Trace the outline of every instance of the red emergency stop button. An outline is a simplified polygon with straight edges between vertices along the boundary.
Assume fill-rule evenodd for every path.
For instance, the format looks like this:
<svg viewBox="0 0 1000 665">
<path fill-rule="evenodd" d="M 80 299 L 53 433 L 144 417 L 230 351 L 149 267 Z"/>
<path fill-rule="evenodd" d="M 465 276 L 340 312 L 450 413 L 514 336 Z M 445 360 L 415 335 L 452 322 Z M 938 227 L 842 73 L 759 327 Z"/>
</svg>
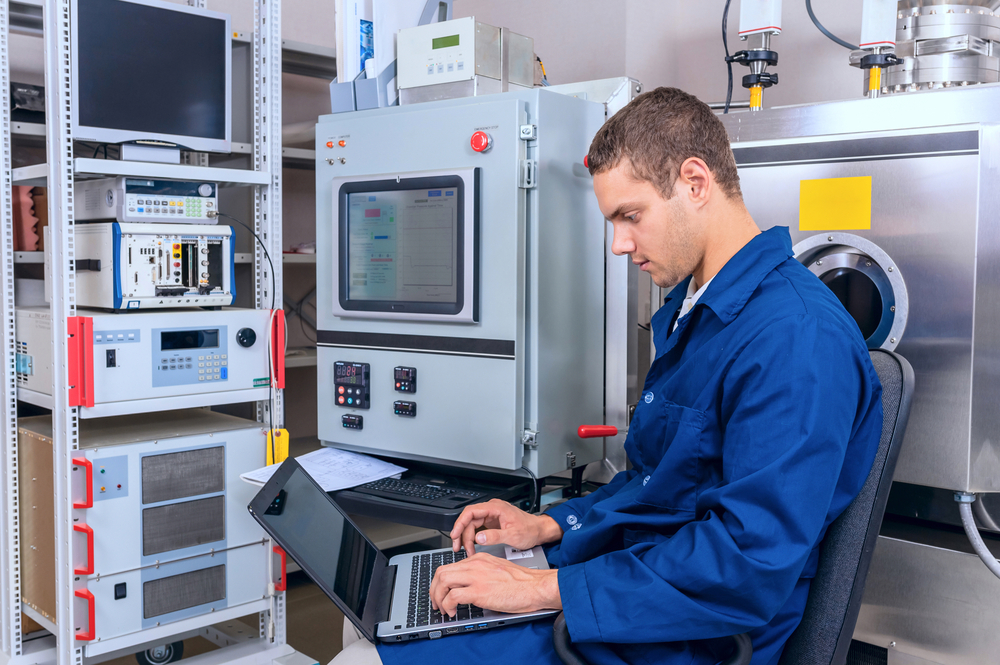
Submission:
<svg viewBox="0 0 1000 665">
<path fill-rule="evenodd" d="M 473 150 L 480 153 L 488 151 L 492 146 L 492 138 L 486 132 L 480 131 L 476 131 L 471 138 L 471 146 Z"/>
</svg>

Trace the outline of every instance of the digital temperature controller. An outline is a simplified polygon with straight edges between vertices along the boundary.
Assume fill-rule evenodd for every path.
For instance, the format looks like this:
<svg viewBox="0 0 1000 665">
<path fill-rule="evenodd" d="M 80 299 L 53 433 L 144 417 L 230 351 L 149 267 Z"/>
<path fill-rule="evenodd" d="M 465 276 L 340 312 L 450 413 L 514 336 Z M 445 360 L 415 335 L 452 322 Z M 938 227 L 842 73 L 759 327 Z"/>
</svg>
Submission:
<svg viewBox="0 0 1000 665">
<path fill-rule="evenodd" d="M 334 398 L 337 404 L 345 407 L 366 409 L 370 408 L 370 365 L 366 363 L 357 363 L 342 361 L 336 361 L 334 371 Z"/>
</svg>

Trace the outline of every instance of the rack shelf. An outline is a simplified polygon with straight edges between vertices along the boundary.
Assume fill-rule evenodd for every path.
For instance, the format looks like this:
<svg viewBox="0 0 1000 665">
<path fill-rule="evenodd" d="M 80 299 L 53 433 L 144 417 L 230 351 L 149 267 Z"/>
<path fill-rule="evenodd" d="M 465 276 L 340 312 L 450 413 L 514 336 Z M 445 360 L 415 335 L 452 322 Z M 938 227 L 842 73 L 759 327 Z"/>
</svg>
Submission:
<svg viewBox="0 0 1000 665">
<path fill-rule="evenodd" d="M 165 164 L 82 158 L 73 159 L 75 173 L 82 176 L 120 176 L 208 181 L 217 182 L 221 185 L 268 185 L 271 175 L 265 171 L 252 171 L 248 170 L 172 164 Z M 27 186 L 47 186 L 48 164 L 38 164 L 30 166 L 13 169 L 13 184 Z"/>
</svg>

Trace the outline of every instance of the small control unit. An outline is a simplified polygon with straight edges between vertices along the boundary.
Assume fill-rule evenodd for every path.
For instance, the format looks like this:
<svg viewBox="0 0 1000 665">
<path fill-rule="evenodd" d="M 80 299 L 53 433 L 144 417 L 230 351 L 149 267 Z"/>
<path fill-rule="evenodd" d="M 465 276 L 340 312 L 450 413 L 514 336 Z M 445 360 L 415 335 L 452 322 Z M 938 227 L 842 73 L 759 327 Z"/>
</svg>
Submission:
<svg viewBox="0 0 1000 665">
<path fill-rule="evenodd" d="M 398 366 L 394 368 L 395 388 L 396 392 L 411 393 L 416 393 L 417 389 L 417 372 L 416 368 Z"/>
<path fill-rule="evenodd" d="M 232 226 L 218 226 L 203 228 L 181 225 L 112 223 L 81 225 L 76 232 L 76 256 L 84 260 L 77 262 L 77 302 L 82 306 L 116 310 L 185 307 L 218 307 L 231 305 L 235 297 L 235 258 Z"/>
<path fill-rule="evenodd" d="M 366 363 L 358 363 L 338 361 L 335 364 L 335 384 L 334 389 L 336 403 L 341 406 L 364 409 L 370 408 L 370 365 Z"/>
<path fill-rule="evenodd" d="M 81 417 L 90 418 L 267 399 L 273 361 L 275 386 L 284 387 L 284 355 L 272 350 L 284 348 L 284 321 L 280 310 L 271 323 L 269 310 L 231 309 L 216 311 L 185 310 L 170 312 L 140 310 L 126 316 L 95 312 L 71 318 L 70 376 L 79 376 L 71 390 L 72 405 L 81 407 Z M 17 308 L 16 313 L 16 335 L 20 370 L 17 375 L 18 399 L 51 409 L 52 400 L 51 314 L 47 307 Z M 268 325 L 275 327 L 269 336 Z"/>
<path fill-rule="evenodd" d="M 79 181 L 75 184 L 76 222 L 114 220 L 120 222 L 217 224 L 218 198 L 218 184 L 213 182 L 158 180 L 119 176 L 121 177 Z"/>
</svg>

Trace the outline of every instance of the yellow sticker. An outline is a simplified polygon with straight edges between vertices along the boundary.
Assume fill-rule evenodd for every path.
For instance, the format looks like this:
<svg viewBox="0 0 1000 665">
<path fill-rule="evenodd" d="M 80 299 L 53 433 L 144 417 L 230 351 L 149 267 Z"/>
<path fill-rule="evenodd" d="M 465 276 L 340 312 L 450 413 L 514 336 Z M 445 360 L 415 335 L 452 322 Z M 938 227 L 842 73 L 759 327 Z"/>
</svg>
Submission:
<svg viewBox="0 0 1000 665">
<path fill-rule="evenodd" d="M 800 198 L 799 231 L 826 231 L 869 230 L 871 226 L 872 188 L 872 176 L 808 180 L 800 180 Z"/>
</svg>

